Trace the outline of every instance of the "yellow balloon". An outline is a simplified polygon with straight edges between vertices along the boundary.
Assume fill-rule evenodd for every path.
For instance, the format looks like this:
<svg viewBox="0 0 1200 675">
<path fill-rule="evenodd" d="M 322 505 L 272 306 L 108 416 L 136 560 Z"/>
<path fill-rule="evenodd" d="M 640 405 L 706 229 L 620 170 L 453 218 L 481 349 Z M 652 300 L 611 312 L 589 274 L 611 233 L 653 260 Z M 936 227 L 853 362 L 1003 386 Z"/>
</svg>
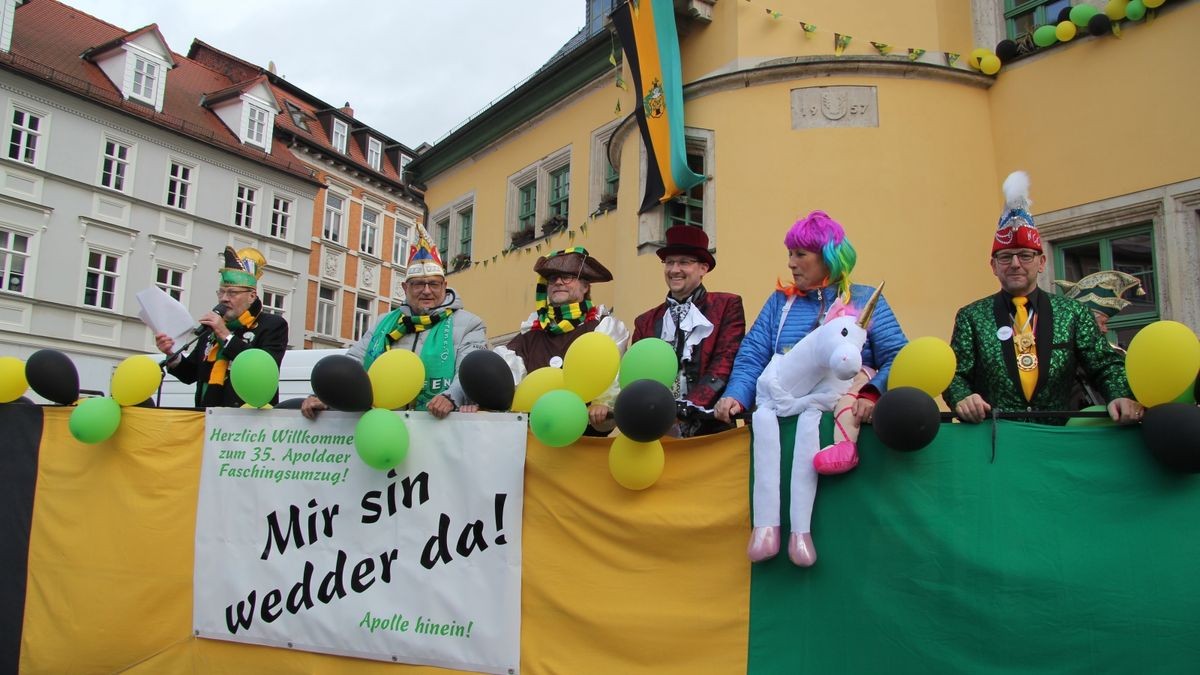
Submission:
<svg viewBox="0 0 1200 675">
<path fill-rule="evenodd" d="M 533 406 L 540 397 L 547 392 L 565 388 L 562 369 L 548 366 L 529 372 L 516 388 L 511 406 L 512 411 L 530 412 Z"/>
<path fill-rule="evenodd" d="M 1136 334 L 1130 344 L 1125 363 L 1129 383 L 1137 401 L 1148 407 L 1174 401 L 1187 389 L 1193 386 L 1200 368 L 1200 341 L 1192 330 L 1182 323 L 1163 320 L 1147 325 Z"/>
<path fill-rule="evenodd" d="M 956 358 L 950 346 L 939 338 L 927 336 L 915 339 L 902 348 L 893 361 L 887 383 L 889 389 L 905 386 L 915 387 L 936 398 L 942 394 L 949 385 L 956 368 Z"/>
<path fill-rule="evenodd" d="M 412 402 L 423 388 L 425 380 L 425 367 L 419 356 L 410 350 L 394 349 L 385 352 L 374 361 L 367 372 L 372 387 L 374 407 L 392 410 L 400 408 Z"/>
<path fill-rule="evenodd" d="M 14 401 L 21 397 L 28 388 L 25 372 L 25 363 L 18 358 L 10 356 L 0 357 L 0 404 Z"/>
<path fill-rule="evenodd" d="M 992 53 L 989 49 L 981 47 L 973 50 L 967 58 L 967 62 L 970 68 L 978 70 L 981 66 L 981 62 L 983 58 Z"/>
<path fill-rule="evenodd" d="M 1146 8 L 1151 9 L 1157 8 L 1164 4 L 1165 0 L 1143 0 L 1143 3 Z"/>
<path fill-rule="evenodd" d="M 1063 21 L 1058 24 L 1055 29 L 1055 34 L 1059 41 L 1064 42 L 1069 41 L 1075 37 L 1077 33 L 1077 26 L 1071 21 Z"/>
<path fill-rule="evenodd" d="M 142 355 L 127 357 L 116 369 L 111 379 L 112 398 L 122 406 L 129 406 L 138 404 L 153 396 L 161 383 L 163 375 L 160 367 L 153 357 Z"/>
<path fill-rule="evenodd" d="M 1126 19 L 1126 8 L 1129 0 L 1109 0 L 1104 9 L 1104 13 L 1111 21 L 1120 21 Z"/>
<path fill-rule="evenodd" d="M 660 439 L 647 442 L 637 442 L 619 434 L 613 441 L 609 455 L 609 464 L 610 472 L 617 483 L 630 490 L 640 490 L 650 487 L 661 477 L 665 462 L 665 454 Z"/>
<path fill-rule="evenodd" d="M 980 61 L 980 69 L 984 74 L 993 75 L 997 73 L 1001 68 L 1002 64 L 999 58 L 993 54 L 989 54 Z"/>
<path fill-rule="evenodd" d="M 609 388 L 615 381 L 620 366 L 620 352 L 614 340 L 608 335 L 593 332 L 584 335 L 574 341 L 568 349 L 563 363 L 564 381 L 566 388 L 578 394 L 585 402 L 589 402 Z"/>
</svg>

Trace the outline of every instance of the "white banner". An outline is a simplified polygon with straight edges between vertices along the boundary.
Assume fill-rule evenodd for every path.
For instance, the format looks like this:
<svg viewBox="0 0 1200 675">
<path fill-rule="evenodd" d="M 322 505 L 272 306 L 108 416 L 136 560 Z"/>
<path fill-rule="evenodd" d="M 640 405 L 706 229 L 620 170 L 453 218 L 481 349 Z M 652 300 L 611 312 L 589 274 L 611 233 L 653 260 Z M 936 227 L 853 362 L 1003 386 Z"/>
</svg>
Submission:
<svg viewBox="0 0 1200 675">
<path fill-rule="evenodd" d="M 512 414 L 454 414 L 440 421 L 425 413 L 402 413 L 411 438 L 408 457 L 392 472 L 375 471 L 357 457 L 352 434 L 360 414 L 324 412 L 315 423 L 290 410 L 209 409 L 199 491 L 194 574 L 194 626 L 197 636 L 373 659 L 504 674 L 519 670 L 523 480 L 527 426 Z"/>
</svg>

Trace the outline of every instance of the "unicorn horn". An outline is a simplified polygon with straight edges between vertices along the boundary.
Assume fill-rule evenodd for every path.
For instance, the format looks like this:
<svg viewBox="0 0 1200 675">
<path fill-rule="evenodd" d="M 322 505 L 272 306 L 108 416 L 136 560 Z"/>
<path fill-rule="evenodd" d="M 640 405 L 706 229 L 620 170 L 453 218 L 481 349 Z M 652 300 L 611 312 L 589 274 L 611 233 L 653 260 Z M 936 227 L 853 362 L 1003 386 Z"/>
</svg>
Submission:
<svg viewBox="0 0 1200 675">
<path fill-rule="evenodd" d="M 869 299 L 858 320 L 857 325 L 866 330 L 868 326 L 885 283 L 881 283 L 877 288 Z"/>
</svg>

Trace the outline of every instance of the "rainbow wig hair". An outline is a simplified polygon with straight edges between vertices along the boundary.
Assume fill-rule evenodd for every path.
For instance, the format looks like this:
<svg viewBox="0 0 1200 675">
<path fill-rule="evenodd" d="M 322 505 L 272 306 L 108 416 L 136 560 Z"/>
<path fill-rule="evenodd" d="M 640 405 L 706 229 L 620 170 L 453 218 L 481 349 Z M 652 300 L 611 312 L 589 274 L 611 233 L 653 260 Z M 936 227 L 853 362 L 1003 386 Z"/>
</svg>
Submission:
<svg viewBox="0 0 1200 675">
<path fill-rule="evenodd" d="M 843 227 L 823 211 L 816 210 L 795 223 L 786 234 L 784 242 L 789 250 L 799 248 L 820 253 L 829 271 L 829 283 L 835 286 L 840 297 L 850 298 L 850 275 L 856 263 L 857 253 L 846 236 Z"/>
</svg>

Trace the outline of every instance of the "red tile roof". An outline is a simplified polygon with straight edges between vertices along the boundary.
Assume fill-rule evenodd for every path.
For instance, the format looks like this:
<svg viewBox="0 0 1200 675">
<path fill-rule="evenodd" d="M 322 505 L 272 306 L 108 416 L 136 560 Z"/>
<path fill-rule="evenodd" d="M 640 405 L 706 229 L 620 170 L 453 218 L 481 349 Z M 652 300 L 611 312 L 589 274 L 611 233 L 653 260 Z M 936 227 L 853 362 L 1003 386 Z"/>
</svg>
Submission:
<svg viewBox="0 0 1200 675">
<path fill-rule="evenodd" d="M 140 103 L 126 101 L 97 65 L 81 57 L 87 50 L 129 37 L 130 32 L 53 0 L 31 0 L 16 9 L 10 53 L 0 52 L 0 68 L 16 72 L 77 96 L 122 112 L 314 183 L 312 171 L 294 158 L 284 143 L 275 138 L 269 154 L 245 145 L 209 110 L 199 105 L 203 94 L 229 88 L 234 83 L 221 73 L 173 52 L 175 67 L 168 72 L 162 113 Z M 154 24 L 133 33 L 142 33 Z"/>
</svg>

